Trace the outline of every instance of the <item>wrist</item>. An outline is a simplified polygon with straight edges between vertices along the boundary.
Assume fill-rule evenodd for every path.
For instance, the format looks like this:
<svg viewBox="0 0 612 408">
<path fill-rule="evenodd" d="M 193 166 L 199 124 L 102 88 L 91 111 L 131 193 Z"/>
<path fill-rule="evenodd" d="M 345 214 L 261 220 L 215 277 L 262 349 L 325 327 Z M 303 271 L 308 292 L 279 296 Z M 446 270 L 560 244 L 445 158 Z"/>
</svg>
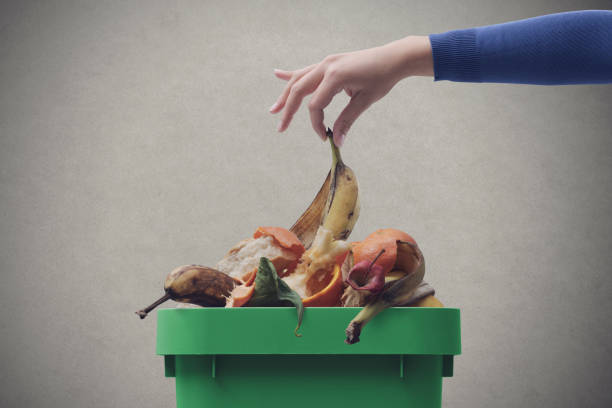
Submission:
<svg viewBox="0 0 612 408">
<path fill-rule="evenodd" d="M 389 43 L 384 47 L 388 47 L 392 55 L 392 64 L 394 67 L 394 71 L 399 80 L 411 76 L 433 76 L 433 60 L 431 44 L 428 36 L 409 36 L 402 39 Z"/>
</svg>

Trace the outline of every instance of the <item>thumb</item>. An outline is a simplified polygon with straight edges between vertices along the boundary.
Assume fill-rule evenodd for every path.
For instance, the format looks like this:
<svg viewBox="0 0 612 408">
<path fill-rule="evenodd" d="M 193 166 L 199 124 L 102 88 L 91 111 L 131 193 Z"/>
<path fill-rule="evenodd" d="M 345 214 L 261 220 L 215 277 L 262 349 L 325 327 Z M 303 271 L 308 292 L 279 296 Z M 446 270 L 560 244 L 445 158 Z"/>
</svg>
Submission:
<svg viewBox="0 0 612 408">
<path fill-rule="evenodd" d="M 340 114 L 334 124 L 333 131 L 334 142 L 338 147 L 342 146 L 347 133 L 354 122 L 371 104 L 368 98 L 363 93 L 359 92 L 354 94 L 347 105 Z"/>
</svg>

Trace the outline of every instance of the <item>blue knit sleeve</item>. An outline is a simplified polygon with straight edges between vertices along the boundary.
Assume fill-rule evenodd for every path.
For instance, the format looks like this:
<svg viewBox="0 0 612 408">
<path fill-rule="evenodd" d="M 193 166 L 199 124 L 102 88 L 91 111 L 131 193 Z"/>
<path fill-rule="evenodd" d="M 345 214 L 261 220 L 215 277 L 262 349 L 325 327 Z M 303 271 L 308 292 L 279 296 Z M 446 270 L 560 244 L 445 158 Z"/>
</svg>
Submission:
<svg viewBox="0 0 612 408">
<path fill-rule="evenodd" d="M 547 85 L 601 83 L 612 83 L 612 11 L 588 10 L 553 14 L 506 23 L 430 35 L 434 64 L 434 80 L 447 80 L 465 82 L 488 82 L 538 84 Z"/>
</svg>

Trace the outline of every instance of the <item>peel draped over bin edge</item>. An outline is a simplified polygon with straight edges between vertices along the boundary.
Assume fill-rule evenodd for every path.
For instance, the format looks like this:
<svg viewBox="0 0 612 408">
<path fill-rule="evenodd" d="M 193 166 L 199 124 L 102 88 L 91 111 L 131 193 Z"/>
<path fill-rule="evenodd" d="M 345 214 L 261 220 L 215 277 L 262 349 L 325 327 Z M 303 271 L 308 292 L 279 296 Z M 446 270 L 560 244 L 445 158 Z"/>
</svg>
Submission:
<svg viewBox="0 0 612 408">
<path fill-rule="evenodd" d="M 342 296 L 342 305 L 347 306 L 363 306 L 374 296 L 382 291 L 386 284 L 413 272 L 418 267 L 417 262 L 413 254 L 412 245 L 416 246 L 416 242 L 409 234 L 397 229 L 387 228 L 377 230 L 369 235 L 362 241 L 351 243 L 351 253 L 343 267 L 345 271 L 345 282 L 348 286 Z"/>
<path fill-rule="evenodd" d="M 406 259 L 407 265 L 415 265 L 414 269 L 409 271 L 403 276 L 398 279 L 392 280 L 385 284 L 383 290 L 372 298 L 349 324 L 345 331 L 346 335 L 345 343 L 352 344 L 359 342 L 361 331 L 366 324 L 379 313 L 385 309 L 390 307 L 403 305 L 411 299 L 415 291 L 423 280 L 425 272 L 425 261 L 422 253 L 416 243 L 397 239 L 396 243 L 397 247 L 402 247 L 402 252 L 406 252 Z"/>
<path fill-rule="evenodd" d="M 294 332 L 297 337 L 302 337 L 297 332 L 302 322 L 304 308 L 301 297 L 292 289 L 279 277 L 273 264 L 269 259 L 262 257 L 260 260 L 260 264 L 255 276 L 254 289 L 245 305 L 246 307 L 269 306 L 286 306 L 290 305 L 295 306 L 297 310 L 298 322 Z"/>
</svg>

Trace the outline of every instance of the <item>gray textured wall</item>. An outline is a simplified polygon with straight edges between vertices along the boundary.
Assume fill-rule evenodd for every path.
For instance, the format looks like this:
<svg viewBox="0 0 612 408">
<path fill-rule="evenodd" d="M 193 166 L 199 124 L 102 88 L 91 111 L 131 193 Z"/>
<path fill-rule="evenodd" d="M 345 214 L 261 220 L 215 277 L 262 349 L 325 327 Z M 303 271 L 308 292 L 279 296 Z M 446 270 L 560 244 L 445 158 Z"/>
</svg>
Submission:
<svg viewBox="0 0 612 408">
<path fill-rule="evenodd" d="M 313 134 L 306 110 L 300 110 L 286 135 L 275 133 L 278 118 L 266 113 L 283 86 L 272 74 L 272 67 L 295 69 L 317 61 L 328 54 L 378 45 L 411 34 L 425 34 L 575 9 L 612 7 L 611 1 L 446 1 L 416 2 L 240 2 L 89 1 L 2 2 L 0 9 L 0 189 L 1 352 L 0 405 L 4 407 L 173 407 L 175 382 L 163 377 L 161 359 L 154 355 L 155 319 L 139 321 L 133 312 L 160 295 L 164 276 L 175 266 L 187 263 L 213 264 L 236 241 L 251 234 L 257 225 L 289 226 L 312 199 L 329 166 L 329 149 Z M 456 359 L 455 377 L 444 380 L 445 407 L 609 407 L 612 358 L 612 86 L 551 87 L 446 83 L 420 78 L 405 80 L 357 121 L 344 147 L 344 157 L 360 178 L 363 210 L 352 238 L 360 239 L 376 228 L 393 226 L 414 234 L 428 259 L 428 278 L 446 305 L 462 308 L 463 355 Z M 334 118 L 348 99 L 340 95 L 327 112 Z"/>
</svg>

